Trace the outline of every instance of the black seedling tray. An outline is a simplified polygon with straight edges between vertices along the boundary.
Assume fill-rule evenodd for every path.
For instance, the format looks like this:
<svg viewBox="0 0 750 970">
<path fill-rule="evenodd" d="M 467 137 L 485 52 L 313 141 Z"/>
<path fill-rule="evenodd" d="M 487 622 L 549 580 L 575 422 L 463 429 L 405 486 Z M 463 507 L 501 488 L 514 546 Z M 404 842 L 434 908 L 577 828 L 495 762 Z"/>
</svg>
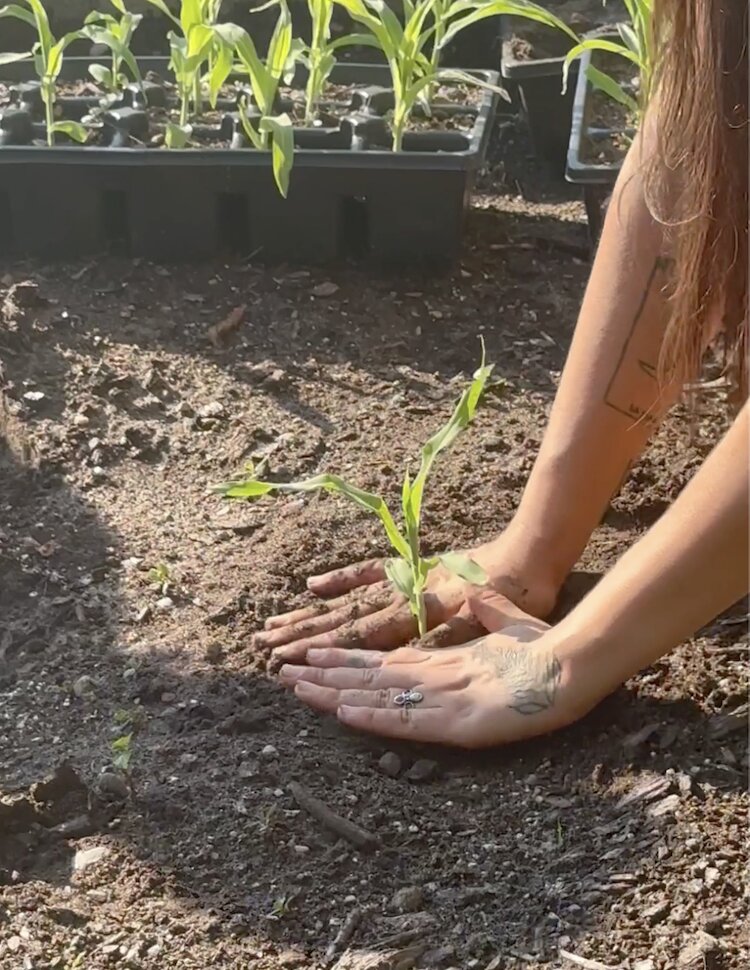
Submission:
<svg viewBox="0 0 750 970">
<path fill-rule="evenodd" d="M 591 127 L 587 121 L 590 111 L 589 95 L 592 89 L 586 77 L 586 70 L 591 60 L 592 51 L 586 51 L 580 59 L 580 71 L 575 88 L 572 123 L 567 159 L 566 178 L 569 182 L 582 186 L 592 249 L 598 243 L 608 202 L 620 170 L 622 163 L 587 163 L 582 160 L 583 148 L 586 141 L 611 137 L 613 130 Z"/>
<path fill-rule="evenodd" d="M 533 146 L 537 156 L 546 162 L 555 174 L 563 175 L 571 128 L 571 119 L 575 84 L 578 72 L 577 61 L 571 67 L 567 92 L 562 93 L 564 56 L 531 60 L 519 60 L 514 57 L 511 42 L 514 35 L 514 25 L 520 19 L 506 14 L 500 17 L 502 48 L 501 70 L 502 76 L 516 96 L 528 123 Z M 527 27 L 529 21 L 521 20 Z"/>
<path fill-rule="evenodd" d="M 40 145 L 0 145 L 0 253 L 16 255 L 70 256 L 111 249 L 156 260 L 202 258 L 223 250 L 257 254 L 259 258 L 321 262 L 354 256 L 389 263 L 451 260 L 457 255 L 474 176 L 485 156 L 498 95 L 485 90 L 472 109 L 474 122 L 469 131 L 421 131 L 405 135 L 403 152 L 393 153 L 383 135 L 383 115 L 388 108 L 388 95 L 377 94 L 335 128 L 298 131 L 288 199 L 279 196 L 272 177 L 269 153 L 247 148 L 193 148 L 181 150 L 147 147 L 116 147 L 122 131 L 106 146 Z M 380 65 L 336 65 L 330 82 L 355 86 L 355 93 L 365 97 L 372 86 L 388 87 L 388 68 Z M 6 85 L 33 79 L 32 66 L 23 62 L 4 66 L 0 78 Z M 63 81 L 87 78 L 90 58 L 69 58 L 64 62 Z M 167 61 L 162 58 L 141 58 L 140 70 L 167 77 Z M 79 117 L 88 109 L 85 100 L 73 98 L 62 105 L 66 117 Z M 231 140 L 236 128 L 229 111 L 223 120 Z M 476 71 L 487 82 L 499 83 L 496 72 Z M 141 120 L 135 119 L 139 140 L 146 142 Z M 0 119 L 0 134 L 12 121 Z"/>
</svg>

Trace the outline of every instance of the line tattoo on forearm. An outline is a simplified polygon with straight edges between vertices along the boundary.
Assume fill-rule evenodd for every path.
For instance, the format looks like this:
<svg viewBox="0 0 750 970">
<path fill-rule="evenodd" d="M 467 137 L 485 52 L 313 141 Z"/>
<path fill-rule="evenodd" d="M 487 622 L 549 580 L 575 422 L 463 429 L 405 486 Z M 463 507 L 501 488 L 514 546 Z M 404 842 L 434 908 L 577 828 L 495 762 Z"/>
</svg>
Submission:
<svg viewBox="0 0 750 970">
<path fill-rule="evenodd" d="M 649 302 L 653 295 L 660 292 L 664 285 L 664 273 L 670 261 L 662 257 L 656 257 L 650 273 L 642 297 L 623 347 L 604 395 L 604 402 L 606 406 L 636 421 L 642 421 L 653 427 L 658 422 L 654 407 L 658 403 L 657 368 L 653 344 L 654 336 L 653 331 L 643 330 L 640 326 L 649 306 Z M 642 395 L 654 398 L 646 405 L 636 399 L 636 388 Z M 647 379 L 646 385 L 634 378 L 633 367 L 637 370 L 638 375 Z"/>
<path fill-rule="evenodd" d="M 555 655 L 538 653 L 531 648 L 513 649 L 493 646 L 485 640 L 479 640 L 472 649 L 476 658 L 500 680 L 508 691 L 511 699 L 507 707 L 523 715 L 531 715 L 541 713 L 554 705 L 561 676 L 561 667 Z"/>
</svg>

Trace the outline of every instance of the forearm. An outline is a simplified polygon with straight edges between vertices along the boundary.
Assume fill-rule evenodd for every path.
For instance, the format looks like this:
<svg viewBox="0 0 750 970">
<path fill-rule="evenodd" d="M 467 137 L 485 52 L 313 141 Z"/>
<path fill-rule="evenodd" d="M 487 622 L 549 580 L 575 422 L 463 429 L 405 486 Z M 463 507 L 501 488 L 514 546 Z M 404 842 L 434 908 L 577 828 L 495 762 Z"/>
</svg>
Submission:
<svg viewBox="0 0 750 970">
<path fill-rule="evenodd" d="M 589 706 L 637 671 L 657 659 L 748 592 L 748 404 L 733 426 L 667 513 L 620 561 L 592 592 L 553 630 L 559 657 L 582 682 L 574 692 L 582 691 Z"/>
<path fill-rule="evenodd" d="M 674 401 L 677 390 L 660 386 L 655 376 L 667 312 L 662 264 L 662 232 L 647 210 L 641 180 L 641 145 L 636 141 L 628 156 L 612 199 L 573 340 L 542 445 L 517 514 L 517 522 L 544 556 L 550 556 L 558 581 L 562 581 L 577 560 L 634 460 L 640 455 L 659 418 Z"/>
</svg>

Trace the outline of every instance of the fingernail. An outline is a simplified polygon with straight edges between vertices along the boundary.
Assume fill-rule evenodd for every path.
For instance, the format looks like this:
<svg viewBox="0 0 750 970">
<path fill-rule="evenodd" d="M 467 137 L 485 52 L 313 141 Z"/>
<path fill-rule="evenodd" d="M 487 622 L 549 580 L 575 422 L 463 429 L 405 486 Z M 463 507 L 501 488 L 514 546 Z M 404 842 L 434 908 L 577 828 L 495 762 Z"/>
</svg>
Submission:
<svg viewBox="0 0 750 970">
<path fill-rule="evenodd" d="M 349 706 L 339 706 L 337 710 L 337 715 L 339 720 L 345 723 L 352 723 L 356 718 L 356 714 L 357 708 Z"/>
<path fill-rule="evenodd" d="M 312 687 L 314 691 L 314 685 L 307 681 L 303 680 L 300 680 L 295 683 L 294 688 L 295 695 L 299 696 L 310 695 Z"/>
<path fill-rule="evenodd" d="M 299 679 L 305 669 L 304 667 L 288 664 L 284 664 L 279 671 L 279 677 L 282 679 L 292 681 Z"/>
</svg>

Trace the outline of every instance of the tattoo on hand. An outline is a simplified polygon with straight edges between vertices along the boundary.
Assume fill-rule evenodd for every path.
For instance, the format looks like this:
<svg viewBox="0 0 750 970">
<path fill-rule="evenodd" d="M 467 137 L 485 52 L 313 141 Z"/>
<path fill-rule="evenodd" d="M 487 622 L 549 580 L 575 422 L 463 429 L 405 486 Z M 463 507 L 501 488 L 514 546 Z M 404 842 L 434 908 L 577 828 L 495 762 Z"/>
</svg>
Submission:
<svg viewBox="0 0 750 970">
<path fill-rule="evenodd" d="M 521 715 L 531 715 L 540 713 L 552 707 L 554 703 L 561 676 L 561 667 L 554 654 L 542 655 L 528 648 L 522 649 L 495 647 L 485 639 L 478 642 L 473 648 L 474 654 L 481 663 L 492 671 L 497 678 L 502 681 L 509 691 L 512 702 L 507 706 Z"/>
</svg>

